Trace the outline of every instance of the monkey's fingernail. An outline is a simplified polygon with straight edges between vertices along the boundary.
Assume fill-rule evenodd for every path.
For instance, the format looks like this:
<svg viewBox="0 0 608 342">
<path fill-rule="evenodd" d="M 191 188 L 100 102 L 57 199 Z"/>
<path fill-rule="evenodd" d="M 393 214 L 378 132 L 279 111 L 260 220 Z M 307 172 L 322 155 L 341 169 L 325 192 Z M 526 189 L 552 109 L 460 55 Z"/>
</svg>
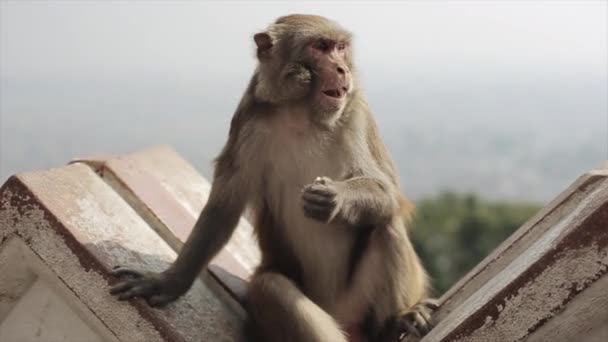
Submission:
<svg viewBox="0 0 608 342">
<path fill-rule="evenodd" d="M 315 183 L 325 185 L 327 184 L 326 179 L 327 178 L 322 177 L 318 177 L 315 179 Z"/>
</svg>

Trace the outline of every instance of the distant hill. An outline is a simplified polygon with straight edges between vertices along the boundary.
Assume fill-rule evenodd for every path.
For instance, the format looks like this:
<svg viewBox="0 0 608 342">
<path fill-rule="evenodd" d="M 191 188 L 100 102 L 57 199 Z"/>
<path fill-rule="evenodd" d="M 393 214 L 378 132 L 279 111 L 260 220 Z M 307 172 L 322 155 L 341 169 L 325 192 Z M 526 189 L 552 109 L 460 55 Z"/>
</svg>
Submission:
<svg viewBox="0 0 608 342">
<path fill-rule="evenodd" d="M 517 203 L 505 201 L 491 201 L 472 194 L 458 194 L 446 192 L 438 195 L 421 200 L 418 204 L 418 209 L 410 231 L 414 245 L 431 277 L 436 297 L 440 295 L 477 264 L 491 251 L 539 210 L 541 206 L 530 203 Z"/>
</svg>

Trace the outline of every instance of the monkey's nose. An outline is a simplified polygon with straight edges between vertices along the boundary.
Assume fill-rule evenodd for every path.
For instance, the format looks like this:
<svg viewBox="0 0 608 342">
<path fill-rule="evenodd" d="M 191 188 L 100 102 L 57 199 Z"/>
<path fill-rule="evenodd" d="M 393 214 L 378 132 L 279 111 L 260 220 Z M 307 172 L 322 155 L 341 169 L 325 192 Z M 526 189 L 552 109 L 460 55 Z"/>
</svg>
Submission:
<svg viewBox="0 0 608 342">
<path fill-rule="evenodd" d="M 346 70 L 343 67 L 339 66 L 337 68 L 337 72 L 342 75 L 346 74 Z"/>
</svg>

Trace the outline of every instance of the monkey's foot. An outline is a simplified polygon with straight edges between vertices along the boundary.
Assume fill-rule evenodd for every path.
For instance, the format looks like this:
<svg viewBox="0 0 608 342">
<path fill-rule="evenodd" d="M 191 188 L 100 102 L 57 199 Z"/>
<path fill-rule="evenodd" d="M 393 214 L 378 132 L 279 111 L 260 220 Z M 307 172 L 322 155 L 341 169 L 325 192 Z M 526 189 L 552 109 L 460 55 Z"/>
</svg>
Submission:
<svg viewBox="0 0 608 342">
<path fill-rule="evenodd" d="M 406 336 L 412 334 L 417 337 L 421 337 L 427 334 L 432 329 L 431 318 L 432 313 L 440 306 L 436 299 L 426 299 L 421 301 L 409 310 L 401 315 L 397 319 L 397 324 L 398 328 L 401 333 L 398 340 L 401 341 Z"/>
<path fill-rule="evenodd" d="M 119 266 L 115 266 L 112 272 L 113 275 L 120 278 L 126 277 L 130 278 L 122 281 L 110 288 L 110 293 L 117 296 L 118 300 L 123 301 L 138 298 L 144 298 L 151 307 L 159 307 L 167 304 L 179 297 L 182 294 L 171 288 L 161 274 L 148 272 L 141 272 Z"/>
</svg>

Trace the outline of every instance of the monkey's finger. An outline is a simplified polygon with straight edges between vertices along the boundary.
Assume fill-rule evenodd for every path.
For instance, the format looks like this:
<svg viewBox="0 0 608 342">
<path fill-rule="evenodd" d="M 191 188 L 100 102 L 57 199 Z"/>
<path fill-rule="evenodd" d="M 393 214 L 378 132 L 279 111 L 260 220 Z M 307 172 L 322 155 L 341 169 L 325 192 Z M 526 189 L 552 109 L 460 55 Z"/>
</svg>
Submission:
<svg viewBox="0 0 608 342">
<path fill-rule="evenodd" d="M 117 277 L 130 276 L 136 278 L 142 278 L 144 275 L 140 272 L 127 268 L 125 268 L 120 266 L 116 266 L 111 272 L 112 275 Z"/>
<path fill-rule="evenodd" d="M 322 221 L 326 221 L 330 218 L 331 211 L 330 209 L 324 206 L 320 206 L 308 204 L 305 204 L 303 208 L 306 216 L 315 219 Z"/>
<path fill-rule="evenodd" d="M 131 293 L 130 291 L 123 293 L 122 293 L 116 297 L 120 301 L 124 301 L 132 299 L 136 297 L 136 295 Z"/>
<path fill-rule="evenodd" d="M 334 196 L 338 193 L 337 192 L 333 187 L 330 187 L 322 185 L 316 186 L 318 185 L 312 185 L 304 188 L 302 192 L 304 193 L 315 194 L 325 196 Z"/>
<path fill-rule="evenodd" d="M 329 205 L 333 203 L 335 203 L 335 195 L 331 196 L 327 196 L 319 194 L 309 192 L 305 192 L 302 196 L 303 200 L 304 200 L 310 203 L 322 205 Z"/>
<path fill-rule="evenodd" d="M 151 296 L 146 300 L 148 304 L 152 307 L 161 307 L 166 305 L 170 303 L 173 299 L 174 298 L 164 295 L 154 295 L 152 296 Z"/>
<path fill-rule="evenodd" d="M 312 184 L 314 185 L 307 186 L 304 191 L 304 193 L 309 193 L 316 194 L 324 196 L 336 196 L 337 192 L 333 187 L 329 187 L 325 185 L 318 185 Z"/>
<path fill-rule="evenodd" d="M 327 219 L 328 221 L 330 215 L 329 212 L 325 211 L 311 210 L 305 210 L 305 215 L 310 218 L 318 220 L 323 222 L 327 222 Z"/>
<path fill-rule="evenodd" d="M 304 210 L 318 211 L 320 212 L 331 213 L 336 207 L 336 206 L 335 202 L 323 203 L 315 203 L 307 201 L 304 201 Z"/>
<path fill-rule="evenodd" d="M 316 178 L 313 183 L 314 184 L 320 184 L 325 185 L 330 183 L 333 181 L 328 177 L 324 177 L 324 176 L 322 177 L 316 177 Z"/>
<path fill-rule="evenodd" d="M 317 189 L 324 188 L 335 188 L 335 185 L 333 181 L 328 178 L 325 178 L 319 177 L 314 181 L 304 186 L 304 189 L 319 188 Z"/>
<path fill-rule="evenodd" d="M 125 281 L 120 283 L 110 288 L 110 294 L 114 295 L 127 291 L 133 287 L 134 285 L 132 281 Z"/>
<path fill-rule="evenodd" d="M 133 291 L 131 290 L 129 290 L 119 294 L 117 297 L 118 300 L 121 301 L 125 301 L 131 299 L 135 297 L 135 294 L 131 292 Z"/>
<path fill-rule="evenodd" d="M 150 284 L 144 283 L 140 283 L 129 290 L 119 294 L 118 296 L 118 300 L 122 300 L 121 301 L 130 299 L 136 297 L 146 297 L 150 295 L 153 288 Z"/>
</svg>

